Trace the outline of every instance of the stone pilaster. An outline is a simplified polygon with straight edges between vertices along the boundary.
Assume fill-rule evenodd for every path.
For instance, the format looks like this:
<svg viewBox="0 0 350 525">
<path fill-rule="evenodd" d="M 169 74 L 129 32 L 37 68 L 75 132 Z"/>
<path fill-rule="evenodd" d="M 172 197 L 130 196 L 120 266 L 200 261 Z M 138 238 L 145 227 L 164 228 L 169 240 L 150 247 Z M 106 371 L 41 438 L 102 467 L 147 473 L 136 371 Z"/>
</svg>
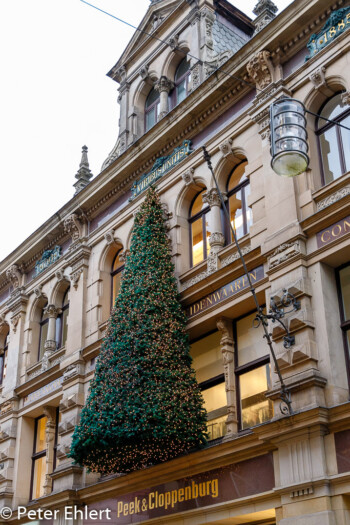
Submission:
<svg viewBox="0 0 350 525">
<path fill-rule="evenodd" d="M 218 269 L 217 254 L 225 244 L 225 238 L 223 233 L 221 217 L 221 202 L 218 191 L 214 188 L 206 191 L 203 195 L 203 201 L 209 205 L 211 210 L 210 218 L 211 224 L 211 234 L 209 238 L 210 252 L 208 258 L 208 269 L 210 272 Z M 227 197 L 225 193 L 223 197 Z"/>
<path fill-rule="evenodd" d="M 159 119 L 163 118 L 169 111 L 169 94 L 171 90 L 172 90 L 174 86 L 173 82 L 163 75 L 155 84 L 155 89 L 159 92 L 160 96 L 160 100 Z"/>
<path fill-rule="evenodd" d="M 43 408 L 43 412 L 47 419 L 45 431 L 46 453 L 45 475 L 44 490 L 44 494 L 45 496 L 49 495 L 52 491 L 52 482 L 51 475 L 53 471 L 54 459 L 54 444 L 55 440 L 56 418 L 56 410 L 54 407 L 44 406 Z"/>
<path fill-rule="evenodd" d="M 217 329 L 221 332 L 222 337 L 220 342 L 221 346 L 225 378 L 225 385 L 227 400 L 228 417 L 226 421 L 227 431 L 225 439 L 228 440 L 234 437 L 237 433 L 238 429 L 236 402 L 235 372 L 234 369 L 234 346 L 233 335 L 232 320 L 224 318 L 217 319 Z"/>
</svg>

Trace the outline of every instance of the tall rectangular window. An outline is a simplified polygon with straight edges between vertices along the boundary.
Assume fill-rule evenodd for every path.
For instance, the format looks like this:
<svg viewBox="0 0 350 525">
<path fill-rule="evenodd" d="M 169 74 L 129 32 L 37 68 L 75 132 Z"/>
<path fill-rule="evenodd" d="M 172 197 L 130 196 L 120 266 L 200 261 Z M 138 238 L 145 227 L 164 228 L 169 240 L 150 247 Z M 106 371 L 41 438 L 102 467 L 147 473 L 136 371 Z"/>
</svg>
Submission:
<svg viewBox="0 0 350 525">
<path fill-rule="evenodd" d="M 201 389 L 204 400 L 204 405 L 208 415 L 207 429 L 210 441 L 224 436 L 226 432 L 227 406 L 227 402 L 223 369 L 221 346 L 220 345 L 221 335 L 219 331 L 214 332 L 191 344 L 191 353 L 193 360 L 193 366 L 196 372 L 196 377 Z"/>
<path fill-rule="evenodd" d="M 32 458 L 32 467 L 31 500 L 42 497 L 44 493 L 44 488 L 46 468 L 46 439 L 45 432 L 47 419 L 44 415 L 35 420 L 34 443 L 34 448 Z"/>
<path fill-rule="evenodd" d="M 350 262 L 348 264 L 338 269 L 336 275 L 337 279 L 340 314 L 340 324 L 343 334 L 343 338 L 348 376 L 350 387 Z"/>
<path fill-rule="evenodd" d="M 262 329 L 253 327 L 253 322 L 256 314 L 254 313 L 235 321 L 236 347 L 236 372 L 237 402 L 241 430 L 260 424 L 272 418 L 273 414 L 273 402 L 265 397 L 265 392 L 271 388 L 270 361 L 267 345 L 263 337 Z"/>
</svg>

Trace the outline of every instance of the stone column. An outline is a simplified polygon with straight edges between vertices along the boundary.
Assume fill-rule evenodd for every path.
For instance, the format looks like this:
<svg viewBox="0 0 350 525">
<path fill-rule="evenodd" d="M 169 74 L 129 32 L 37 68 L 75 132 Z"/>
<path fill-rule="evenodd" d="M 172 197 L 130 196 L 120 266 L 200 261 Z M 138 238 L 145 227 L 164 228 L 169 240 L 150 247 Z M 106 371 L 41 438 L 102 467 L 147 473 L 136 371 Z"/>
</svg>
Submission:
<svg viewBox="0 0 350 525">
<path fill-rule="evenodd" d="M 165 116 L 169 111 L 169 94 L 174 85 L 167 77 L 163 76 L 155 83 L 155 88 L 160 94 L 160 103 L 159 116 L 159 120 Z"/>
<path fill-rule="evenodd" d="M 56 350 L 57 346 L 56 337 L 56 322 L 57 316 L 62 312 L 55 305 L 51 304 L 46 307 L 44 311 L 49 317 L 48 324 L 48 330 L 47 339 L 45 343 L 45 354 L 48 356 L 52 354 Z"/>
<path fill-rule="evenodd" d="M 217 328 L 222 333 L 222 337 L 220 341 L 223 359 L 226 392 L 227 400 L 228 416 L 226 422 L 227 432 L 224 440 L 228 440 L 235 436 L 238 430 L 238 425 L 236 405 L 236 393 L 234 367 L 234 346 L 233 335 L 232 320 L 224 318 L 217 319 Z"/>
<path fill-rule="evenodd" d="M 203 202 L 209 204 L 211 210 L 210 219 L 211 234 L 209 238 L 210 252 L 208 255 L 208 268 L 209 272 L 218 270 L 218 261 L 217 254 L 225 244 L 225 238 L 223 233 L 221 217 L 221 201 L 217 189 L 214 188 L 207 191 L 203 194 Z"/>
<path fill-rule="evenodd" d="M 54 446 L 56 423 L 56 410 L 54 407 L 44 406 L 43 409 L 44 414 L 47 418 L 46 429 L 45 427 L 46 447 L 46 467 L 44 487 L 44 494 L 45 496 L 49 495 L 52 491 L 52 480 L 50 475 L 53 471 L 54 457 Z"/>
</svg>

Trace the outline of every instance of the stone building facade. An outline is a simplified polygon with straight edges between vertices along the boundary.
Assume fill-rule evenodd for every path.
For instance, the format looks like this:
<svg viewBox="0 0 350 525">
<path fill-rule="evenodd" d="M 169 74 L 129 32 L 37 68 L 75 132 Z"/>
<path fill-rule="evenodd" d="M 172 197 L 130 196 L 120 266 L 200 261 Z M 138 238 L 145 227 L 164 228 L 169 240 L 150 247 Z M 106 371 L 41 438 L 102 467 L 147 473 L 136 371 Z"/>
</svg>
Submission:
<svg viewBox="0 0 350 525">
<path fill-rule="evenodd" d="M 152 0 L 139 28 L 109 76 L 119 84 L 120 121 L 118 141 L 97 176 L 92 179 L 85 147 L 77 176 L 76 195 L 0 264 L 0 506 L 14 509 L 10 522 L 29 523 L 24 507 L 41 523 L 92 523 L 83 512 L 111 509 L 113 515 L 100 515 L 99 523 L 218 524 L 341 525 L 350 524 L 350 139 L 350 132 L 311 113 L 350 127 L 350 5 L 344 0 L 295 0 L 280 14 L 271 0 L 260 0 L 255 8 L 256 20 L 251 20 L 226 0 Z M 156 184 L 162 200 L 181 299 L 187 312 L 193 362 L 208 412 L 209 447 L 137 473 L 106 478 L 87 472 L 67 457 L 73 431 L 83 407 L 128 251 L 135 214 L 150 183 Z M 310 163 L 306 172 L 293 179 L 280 177 L 271 170 L 269 115 L 271 102 L 282 96 L 292 96 L 306 105 Z M 254 304 L 237 250 L 222 213 L 219 196 L 203 156 L 202 145 L 207 148 L 259 300 L 268 310 L 271 297 L 278 306 L 285 289 L 295 295 L 301 306 L 284 319 L 296 343 L 285 349 L 282 331 L 276 324 L 269 325 L 281 375 L 291 394 L 293 415 L 280 411 L 280 383 L 261 329 L 253 328 Z M 44 522 L 37 509 L 53 511 Z M 80 512 L 64 514 L 66 507 Z"/>
</svg>

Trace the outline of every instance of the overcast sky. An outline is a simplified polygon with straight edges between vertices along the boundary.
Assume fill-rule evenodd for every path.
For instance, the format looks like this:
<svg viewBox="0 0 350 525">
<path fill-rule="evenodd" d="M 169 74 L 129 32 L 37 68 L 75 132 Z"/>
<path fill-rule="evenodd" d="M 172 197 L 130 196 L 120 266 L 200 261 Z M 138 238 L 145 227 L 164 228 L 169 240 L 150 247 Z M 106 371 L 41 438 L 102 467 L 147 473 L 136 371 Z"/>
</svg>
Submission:
<svg viewBox="0 0 350 525">
<path fill-rule="evenodd" d="M 16 248 L 20 243 L 67 202 L 74 194 L 73 186 L 81 157 L 81 147 L 86 144 L 89 149 L 90 168 L 95 176 L 100 172 L 101 166 L 117 139 L 118 129 L 117 84 L 105 75 L 116 62 L 133 34 L 133 30 L 77 0 L 2 0 L 0 10 L 0 62 L 2 78 L 0 92 L 0 165 L 1 187 L 0 222 L 1 228 L 0 261 Z M 150 0 L 90 0 L 91 3 L 137 26 L 150 4 Z M 250 16 L 257 0 L 239 0 L 232 3 Z M 274 0 L 281 11 L 291 2 L 287 0 Z"/>
</svg>

